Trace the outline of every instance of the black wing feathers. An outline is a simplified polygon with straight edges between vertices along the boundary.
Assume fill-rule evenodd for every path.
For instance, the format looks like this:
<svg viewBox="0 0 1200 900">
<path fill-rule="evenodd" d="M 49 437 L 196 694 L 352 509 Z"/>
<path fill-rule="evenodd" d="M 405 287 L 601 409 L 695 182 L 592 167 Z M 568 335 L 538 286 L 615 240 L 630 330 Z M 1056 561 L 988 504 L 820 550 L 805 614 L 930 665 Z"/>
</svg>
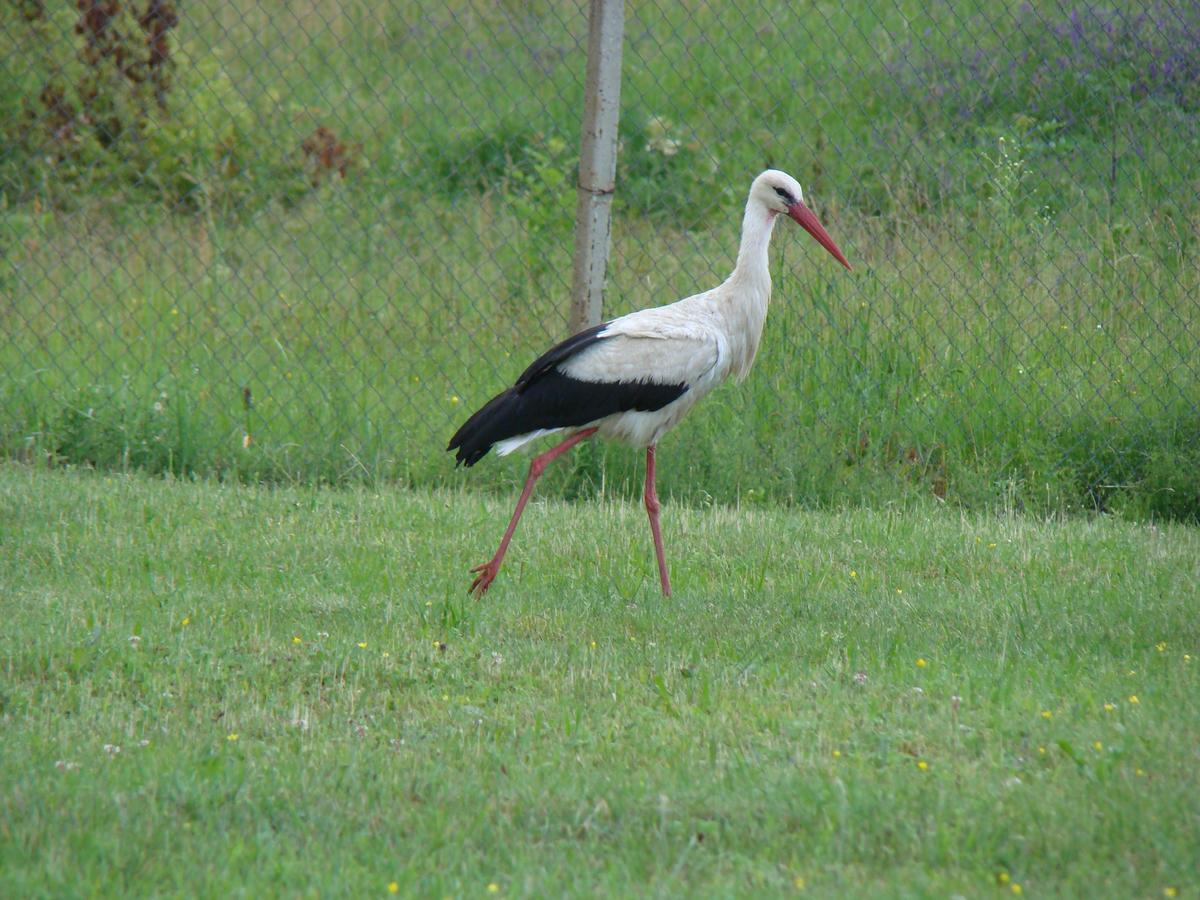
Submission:
<svg viewBox="0 0 1200 900">
<path fill-rule="evenodd" d="M 604 338 L 605 323 L 579 333 L 552 348 L 533 362 L 517 380 L 515 385 L 492 399 L 468 419 L 453 436 L 447 450 L 457 450 L 456 461 L 469 467 L 481 458 L 499 441 L 538 430 L 578 427 L 622 411 L 655 411 L 674 401 L 687 390 L 686 384 L 663 384 L 642 381 L 594 382 L 575 379 L 564 374 L 557 366 Z"/>
<path fill-rule="evenodd" d="M 522 391 L 540 375 L 545 374 L 549 369 L 602 339 L 602 335 L 609 323 L 601 323 L 578 333 L 556 345 L 536 359 L 518 378 L 515 385 L 516 391 Z"/>
</svg>

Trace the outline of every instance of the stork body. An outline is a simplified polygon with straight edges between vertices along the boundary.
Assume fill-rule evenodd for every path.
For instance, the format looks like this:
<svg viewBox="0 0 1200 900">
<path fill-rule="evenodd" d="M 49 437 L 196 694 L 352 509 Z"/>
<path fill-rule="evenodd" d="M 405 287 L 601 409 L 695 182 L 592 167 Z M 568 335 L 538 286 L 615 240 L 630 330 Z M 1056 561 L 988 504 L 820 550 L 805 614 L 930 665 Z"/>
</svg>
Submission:
<svg viewBox="0 0 1200 900">
<path fill-rule="evenodd" d="M 771 288 L 767 249 L 777 217 L 784 213 L 798 222 L 848 269 L 849 263 L 803 201 L 801 187 L 786 173 L 768 169 L 753 181 L 744 214 L 741 243 L 734 272 L 718 287 L 664 306 L 637 311 L 580 332 L 547 351 L 527 368 L 513 387 L 494 398 L 466 421 L 449 443 L 459 463 L 472 466 L 493 447 L 502 456 L 548 433 L 570 432 L 566 440 L 533 460 L 524 490 L 495 557 L 471 571 L 479 573 L 470 590 L 480 596 L 493 581 L 535 482 L 550 462 L 579 442 L 596 434 L 648 450 L 644 499 L 651 525 L 663 594 L 671 594 L 658 517 L 659 505 L 655 489 L 655 451 L 657 443 L 701 399 L 730 376 L 743 380 L 752 366 L 767 313 Z"/>
</svg>

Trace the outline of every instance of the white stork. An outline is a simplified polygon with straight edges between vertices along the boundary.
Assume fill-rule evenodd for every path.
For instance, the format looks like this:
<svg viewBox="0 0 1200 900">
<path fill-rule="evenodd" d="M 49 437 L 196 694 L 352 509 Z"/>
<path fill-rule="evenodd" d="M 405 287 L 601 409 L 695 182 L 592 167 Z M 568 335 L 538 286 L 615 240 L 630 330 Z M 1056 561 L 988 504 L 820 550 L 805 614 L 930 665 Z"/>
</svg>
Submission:
<svg viewBox="0 0 1200 900">
<path fill-rule="evenodd" d="M 535 483 L 551 461 L 594 434 L 646 448 L 645 507 L 649 517 L 663 594 L 671 595 L 659 521 L 660 504 L 655 489 L 655 450 L 657 442 L 703 397 L 731 375 L 742 381 L 752 367 L 767 312 L 771 286 L 767 247 L 778 215 L 786 214 L 806 230 L 848 270 L 850 264 L 803 200 L 801 185 L 784 171 L 766 170 L 752 182 L 745 210 L 740 247 L 734 272 L 718 287 L 664 306 L 637 311 L 577 333 L 537 358 L 510 387 L 473 414 L 451 438 L 447 450 L 456 450 L 457 462 L 471 467 L 493 447 L 503 456 L 543 435 L 567 431 L 568 438 L 534 458 L 517 505 L 494 558 L 470 570 L 477 575 L 469 590 L 480 597 L 493 582 Z"/>
</svg>

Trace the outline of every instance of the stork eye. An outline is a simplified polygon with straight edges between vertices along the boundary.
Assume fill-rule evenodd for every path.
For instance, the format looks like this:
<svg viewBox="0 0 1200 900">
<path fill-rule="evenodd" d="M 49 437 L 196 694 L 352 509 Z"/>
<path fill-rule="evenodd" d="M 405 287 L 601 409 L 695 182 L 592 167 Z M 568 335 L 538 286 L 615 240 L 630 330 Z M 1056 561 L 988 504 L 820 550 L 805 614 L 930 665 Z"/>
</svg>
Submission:
<svg viewBox="0 0 1200 900">
<path fill-rule="evenodd" d="M 796 203 L 792 195 L 787 189 L 779 187 L 775 187 L 774 190 L 777 195 L 787 203 L 790 205 Z"/>
</svg>

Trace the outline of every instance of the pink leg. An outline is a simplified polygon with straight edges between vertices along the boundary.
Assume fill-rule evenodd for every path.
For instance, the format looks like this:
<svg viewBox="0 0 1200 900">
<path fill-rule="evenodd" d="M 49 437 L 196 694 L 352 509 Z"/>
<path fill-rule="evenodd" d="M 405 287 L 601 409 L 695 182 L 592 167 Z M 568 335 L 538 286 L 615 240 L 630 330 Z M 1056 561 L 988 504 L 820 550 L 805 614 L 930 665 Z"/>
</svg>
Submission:
<svg viewBox="0 0 1200 900">
<path fill-rule="evenodd" d="M 496 553 L 490 561 L 470 569 L 471 573 L 479 573 L 468 590 L 478 598 L 486 592 L 498 573 L 500 566 L 524 509 L 536 482 L 550 462 L 570 449 L 576 444 L 593 435 L 598 429 L 593 427 L 577 433 L 532 460 L 525 484 L 509 524 Z"/>
<path fill-rule="evenodd" d="M 664 596 L 670 597 L 671 591 L 659 521 L 660 504 L 655 487 L 655 445 L 651 445 L 647 447 L 646 466 L 646 477 L 644 495 L 644 502 L 649 518 L 657 559 L 661 585 Z"/>
</svg>

